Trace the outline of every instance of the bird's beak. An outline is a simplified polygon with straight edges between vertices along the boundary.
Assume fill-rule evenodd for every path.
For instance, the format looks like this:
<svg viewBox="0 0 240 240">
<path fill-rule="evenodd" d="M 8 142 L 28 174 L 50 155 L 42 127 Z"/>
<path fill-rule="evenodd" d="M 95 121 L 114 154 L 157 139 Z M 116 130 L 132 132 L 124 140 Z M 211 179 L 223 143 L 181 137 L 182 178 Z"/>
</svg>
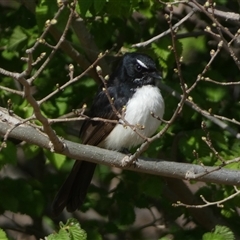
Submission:
<svg viewBox="0 0 240 240">
<path fill-rule="evenodd" d="M 152 72 L 148 73 L 149 76 L 153 78 L 161 80 L 162 78 L 162 76 L 160 72 Z"/>
</svg>

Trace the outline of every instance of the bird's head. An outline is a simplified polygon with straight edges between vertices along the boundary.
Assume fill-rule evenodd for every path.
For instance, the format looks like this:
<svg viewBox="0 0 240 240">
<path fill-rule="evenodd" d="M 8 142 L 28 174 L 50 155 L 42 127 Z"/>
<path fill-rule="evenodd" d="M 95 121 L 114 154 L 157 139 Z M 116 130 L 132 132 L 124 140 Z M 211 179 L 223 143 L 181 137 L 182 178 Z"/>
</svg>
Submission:
<svg viewBox="0 0 240 240">
<path fill-rule="evenodd" d="M 120 71 L 122 72 L 122 78 L 126 81 L 131 81 L 137 85 L 154 85 L 155 83 L 155 79 L 161 79 L 161 76 L 159 72 L 156 67 L 156 65 L 152 58 L 144 54 L 136 53 L 128 53 L 124 55 L 119 67 L 120 67 Z"/>
</svg>

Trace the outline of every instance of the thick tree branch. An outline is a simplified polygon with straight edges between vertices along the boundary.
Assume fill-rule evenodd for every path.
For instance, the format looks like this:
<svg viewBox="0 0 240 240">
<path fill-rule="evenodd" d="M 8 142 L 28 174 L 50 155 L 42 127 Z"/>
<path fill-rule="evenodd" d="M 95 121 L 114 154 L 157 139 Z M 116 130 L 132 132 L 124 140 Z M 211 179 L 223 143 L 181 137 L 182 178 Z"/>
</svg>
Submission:
<svg viewBox="0 0 240 240">
<path fill-rule="evenodd" d="M 218 9 L 214 9 L 214 15 L 216 15 L 218 17 L 222 18 L 226 21 L 234 21 L 235 24 L 239 25 L 240 15 L 240 14 L 239 14 L 235 12 L 230 12 L 227 10 L 221 11 L 223 10 Z M 186 2 L 186 4 L 190 6 L 199 11 L 201 11 L 201 8 L 197 7 L 196 4 L 193 3 L 189 1 L 190 2 Z M 212 13 L 212 8 L 208 7 L 205 9 L 210 13 Z"/>
<path fill-rule="evenodd" d="M 60 153 L 74 159 L 79 159 L 97 163 L 121 168 L 139 172 L 181 179 L 194 179 L 204 182 L 240 186 L 240 171 L 221 168 L 215 171 L 217 167 L 203 167 L 198 165 L 165 161 L 166 160 L 143 158 L 138 158 L 137 167 L 132 166 L 128 167 L 121 167 L 122 160 L 125 156 L 124 154 L 117 152 L 99 148 L 97 147 L 79 144 L 65 140 L 64 141 L 66 148 Z M 49 141 L 47 136 L 26 123 L 14 128 L 9 134 L 10 137 L 31 143 L 50 150 Z M 0 115 L 0 134 L 3 135 L 8 131 L 8 129 L 21 122 L 20 118 L 16 118 L 7 114 L 8 113 L 1 108 Z M 199 179 L 195 179 L 196 176 L 201 176 Z"/>
</svg>

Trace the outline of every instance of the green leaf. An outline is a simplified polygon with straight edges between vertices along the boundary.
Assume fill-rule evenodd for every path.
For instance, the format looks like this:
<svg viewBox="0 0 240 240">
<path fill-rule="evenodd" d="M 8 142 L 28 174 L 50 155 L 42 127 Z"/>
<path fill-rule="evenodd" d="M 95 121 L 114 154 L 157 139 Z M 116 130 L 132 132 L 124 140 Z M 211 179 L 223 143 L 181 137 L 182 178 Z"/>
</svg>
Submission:
<svg viewBox="0 0 240 240">
<path fill-rule="evenodd" d="M 59 100 L 58 98 L 59 101 L 56 101 L 56 104 L 59 110 L 59 115 L 63 115 L 66 111 L 68 107 L 68 105 L 66 101 L 60 101 L 60 98 Z"/>
<path fill-rule="evenodd" d="M 127 204 L 127 202 L 124 203 L 123 202 L 121 206 L 119 206 L 119 212 L 120 210 L 119 216 L 120 224 L 123 225 L 128 225 L 132 224 L 135 220 L 136 219 L 136 215 L 134 210 L 134 206 L 130 204 Z"/>
<path fill-rule="evenodd" d="M 87 238 L 86 232 L 82 229 L 81 230 L 80 226 L 72 226 L 69 228 L 69 232 L 71 235 L 71 239 L 74 240 L 86 240 Z"/>
<path fill-rule="evenodd" d="M 44 201 L 41 192 L 36 188 L 39 188 L 38 182 L 34 181 L 29 183 L 27 180 L 23 179 L 16 179 L 18 180 L 13 179 L 5 178 L 0 181 L 0 190 L 1 194 L 0 203 L 0 209 L 29 214 L 33 216 L 40 216 L 42 213 Z M 8 190 L 11 189 L 11 191 Z"/>
<path fill-rule="evenodd" d="M 69 236 L 68 232 L 62 229 L 60 229 L 58 233 L 54 233 L 49 235 L 50 236 L 45 237 L 46 240 L 71 240 L 71 238 Z"/>
<path fill-rule="evenodd" d="M 203 131 L 200 129 L 196 129 L 198 130 L 186 131 L 184 134 L 180 139 L 179 142 L 179 148 L 180 152 L 184 155 L 186 159 L 191 159 L 192 161 L 193 154 L 193 150 L 196 150 L 199 154 L 199 158 L 208 157 L 210 156 L 210 150 L 208 146 L 202 140 L 202 138 L 204 135 Z M 206 162 L 203 163 L 206 164 Z"/>
<path fill-rule="evenodd" d="M 8 240 L 6 233 L 1 229 L 0 230 L 0 240 Z"/>
<path fill-rule="evenodd" d="M 13 143 L 9 141 L 6 142 L 6 147 L 2 149 L 2 151 L 0 153 L 0 170 L 2 166 L 6 164 L 16 164 L 17 160 L 17 156 L 16 151 L 17 153 L 16 145 Z"/>
<path fill-rule="evenodd" d="M 234 240 L 235 238 L 234 239 L 234 234 L 232 232 L 229 228 L 225 226 L 221 226 L 217 225 L 215 228 L 215 229 L 214 233 L 218 234 L 224 237 L 225 240 Z"/>
<path fill-rule="evenodd" d="M 218 102 L 223 99 L 226 95 L 226 91 L 227 91 L 225 87 L 225 89 L 221 87 L 216 86 L 212 87 L 207 86 L 209 87 L 205 88 L 205 93 L 208 100 L 214 102 Z"/>
<path fill-rule="evenodd" d="M 51 7 L 54 7 L 54 4 L 57 8 L 57 6 L 56 2 L 43 0 L 39 3 L 41 4 L 37 4 L 36 9 L 36 18 L 38 25 L 38 26 L 41 32 L 44 29 L 46 21 L 52 19 L 54 15 L 52 14 L 51 13 Z"/>
<path fill-rule="evenodd" d="M 139 185 L 139 190 L 148 196 L 154 198 L 159 198 L 161 196 L 161 192 L 162 188 L 161 181 L 159 177 L 155 176 L 154 176 L 149 175 L 145 177 L 144 181 L 141 181 Z"/>
<path fill-rule="evenodd" d="M 171 52 L 169 49 L 169 46 L 172 46 L 172 43 L 170 39 L 165 37 L 160 40 L 159 41 L 159 42 L 151 44 L 156 55 L 158 56 L 160 65 L 161 65 L 164 71 L 164 78 L 165 76 L 165 71 L 166 73 L 168 69 L 172 68 L 175 64 L 175 57 L 172 50 Z M 181 56 L 183 49 L 182 44 L 180 41 L 176 41 L 176 47 L 177 55 L 180 56 Z"/>
<path fill-rule="evenodd" d="M 63 228 L 67 228 L 70 234 L 71 238 L 71 239 L 76 240 L 80 239 L 81 240 L 85 240 L 87 236 L 85 231 L 82 229 L 81 228 L 79 223 L 76 219 L 72 218 L 68 219 L 66 224 L 63 227 Z"/>
<path fill-rule="evenodd" d="M 25 158 L 28 159 L 26 160 L 32 159 L 37 156 L 38 153 L 39 155 L 39 151 L 43 150 L 39 147 L 35 145 L 25 145 L 23 149 L 24 149 Z"/>
<path fill-rule="evenodd" d="M 117 1 L 115 0 L 109 0 L 107 4 L 106 5 L 106 11 L 111 15 L 121 17 L 128 17 L 132 11 L 131 5 L 129 0 L 123 0 L 115 2 Z"/>
<path fill-rule="evenodd" d="M 109 223 L 105 224 L 105 228 L 108 233 L 117 233 L 119 230 L 115 223 L 111 222 L 107 222 Z"/>
<path fill-rule="evenodd" d="M 93 226 L 89 232 L 88 230 L 87 239 L 91 240 L 89 239 L 99 240 L 103 240 L 102 236 L 101 235 L 97 229 L 93 229 L 95 228 Z"/>
<path fill-rule="evenodd" d="M 88 10 L 89 10 L 93 3 L 93 0 L 78 0 L 81 14 L 83 18 L 85 16 Z"/>
<path fill-rule="evenodd" d="M 58 169 L 60 169 L 63 164 L 65 161 L 67 157 L 64 155 L 56 153 L 54 153 L 44 149 L 45 154 L 48 160 Z"/>
<path fill-rule="evenodd" d="M 17 55 L 19 54 L 15 54 L 17 53 L 11 51 L 11 52 L 6 49 L 7 50 L 2 51 L 2 57 L 7 60 L 11 60 Z"/>
<path fill-rule="evenodd" d="M 54 233 L 45 238 L 47 240 L 85 240 L 87 239 L 87 235 L 85 231 L 82 229 L 81 228 L 79 223 L 76 219 L 72 218 L 68 219 L 66 224 L 64 224 L 61 222 L 59 223 L 60 229 L 58 233 Z"/>
<path fill-rule="evenodd" d="M 151 44 L 153 45 L 153 48 L 155 53 L 159 58 L 160 64 L 163 68 L 167 68 L 167 60 L 171 53 L 167 48 L 163 46 L 164 45 L 159 46 L 155 43 Z"/>
<path fill-rule="evenodd" d="M 208 233 L 204 234 L 202 239 L 205 240 L 233 240 L 235 239 L 234 235 L 231 230 L 227 227 L 225 226 L 221 226 L 217 225 L 215 228 L 213 233 Z"/>
<path fill-rule="evenodd" d="M 106 0 L 94 0 L 94 8 L 97 14 L 98 13 L 103 9 L 103 8 L 106 2 Z"/>
<path fill-rule="evenodd" d="M 231 219 L 229 218 L 233 217 L 234 214 L 232 210 L 226 209 L 222 209 L 221 212 L 222 215 L 226 218 Z M 227 202 L 226 204 L 228 204 Z"/>
<path fill-rule="evenodd" d="M 206 233 L 205 235 L 204 233 L 202 240 L 225 240 L 224 237 L 214 233 Z"/>
<path fill-rule="evenodd" d="M 187 63 L 192 61 L 192 49 L 195 49 L 195 51 L 202 52 L 204 52 L 205 44 L 205 37 L 203 36 L 199 36 L 201 37 L 193 38 L 185 38 L 179 39 L 179 42 L 181 42 L 183 46 L 183 53 L 182 51 L 183 60 L 186 64 Z M 181 31 L 184 33 L 185 33 L 185 31 Z"/>
<path fill-rule="evenodd" d="M 10 37 L 7 47 L 9 51 L 10 50 L 13 51 L 18 49 L 22 47 L 26 44 L 27 44 L 27 41 L 28 37 L 21 27 L 20 26 L 16 26 L 11 36 Z"/>
</svg>

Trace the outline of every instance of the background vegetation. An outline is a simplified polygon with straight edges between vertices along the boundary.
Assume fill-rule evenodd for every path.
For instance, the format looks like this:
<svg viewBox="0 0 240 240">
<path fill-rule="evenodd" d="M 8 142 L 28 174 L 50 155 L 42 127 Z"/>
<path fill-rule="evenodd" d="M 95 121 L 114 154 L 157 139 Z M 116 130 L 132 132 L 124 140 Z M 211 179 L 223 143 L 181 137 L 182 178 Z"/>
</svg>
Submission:
<svg viewBox="0 0 240 240">
<path fill-rule="evenodd" d="M 240 199 L 238 187 L 240 183 L 239 161 L 240 151 L 239 135 L 240 115 L 240 77 L 239 46 L 240 42 L 239 1 L 216 0 L 203 2 L 199 0 L 178 1 L 132 0 L 51 0 L 34 0 L 18 1 L 0 0 L 0 71 L 1 75 L 0 94 L 0 132 L 2 136 L 0 162 L 0 239 L 39 239 L 48 236 L 47 239 L 174 239 L 178 240 L 183 239 L 240 239 Z M 103 77 L 111 72 L 111 67 L 123 53 L 134 51 L 144 52 L 152 56 L 162 71 L 163 81 L 159 84 L 166 103 L 165 121 L 159 129 L 160 133 L 151 139 L 151 144 L 145 143 L 136 154 L 132 149 L 133 156 L 139 159 L 139 167 L 125 167 L 130 170 L 119 169 L 122 154 L 79 145 L 78 133 L 80 120 L 84 119 L 83 110 L 90 105 L 98 85 L 101 81 L 95 69 L 97 65 L 101 65 Z M 72 167 L 72 157 L 104 163 L 98 167 L 86 201 L 80 211 L 71 214 L 64 211 L 61 216 L 54 218 L 51 213 L 51 203 L 58 189 Z M 142 152 L 147 145 L 147 151 Z"/>
</svg>

